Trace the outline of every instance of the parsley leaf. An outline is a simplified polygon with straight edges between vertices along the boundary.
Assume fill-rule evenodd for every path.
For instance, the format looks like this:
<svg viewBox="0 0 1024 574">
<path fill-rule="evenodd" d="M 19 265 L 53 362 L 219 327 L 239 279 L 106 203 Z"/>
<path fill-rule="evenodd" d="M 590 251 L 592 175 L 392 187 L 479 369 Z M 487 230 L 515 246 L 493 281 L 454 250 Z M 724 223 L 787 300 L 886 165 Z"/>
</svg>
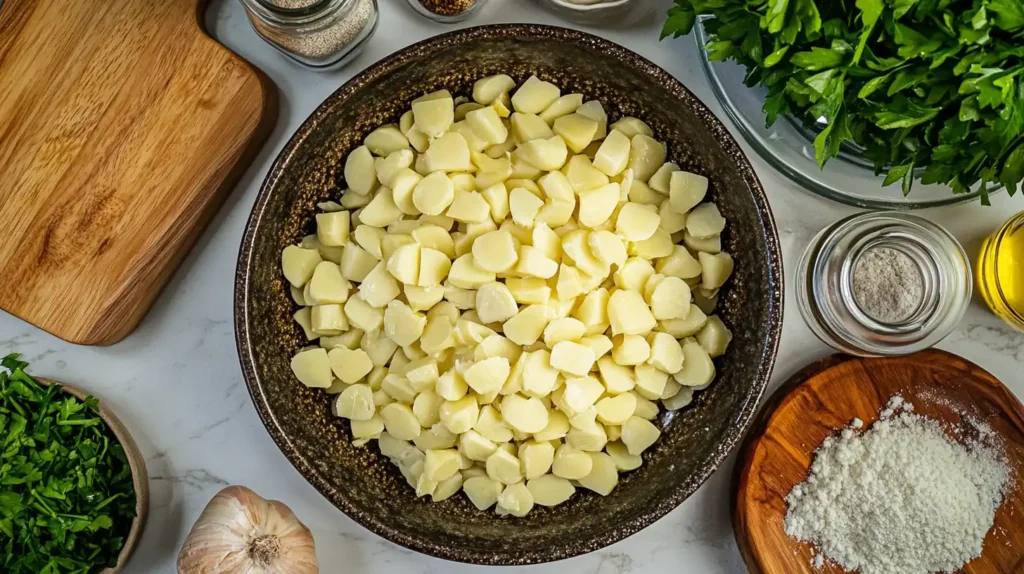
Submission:
<svg viewBox="0 0 1024 574">
<path fill-rule="evenodd" d="M 926 184 L 941 182 L 958 194 L 979 188 L 984 204 L 989 190 L 1002 185 L 1013 195 L 1024 180 L 1024 4 L 1019 0 L 856 0 L 836 3 L 816 0 L 675 0 L 661 37 L 688 35 L 700 14 L 714 17 L 703 21 L 709 35 L 708 51 L 713 59 L 732 59 L 748 68 L 745 84 L 768 89 L 763 108 L 768 126 L 787 113 L 818 133 L 814 142 L 816 159 L 823 166 L 838 154 L 844 142 L 856 143 L 880 173 L 888 172 L 883 185 L 901 183 L 904 193 L 909 193 L 916 177 Z"/>
<path fill-rule="evenodd" d="M 59 385 L 42 386 L 24 371 L 28 365 L 13 354 L 0 360 L 0 365 L 9 371 L 0 373 L 0 486 L 0 571 L 11 574 L 65 573 L 89 574 L 114 566 L 135 516 L 136 498 L 127 457 L 111 431 L 98 415 L 98 401 L 91 396 L 83 401 L 63 393 Z"/>
</svg>

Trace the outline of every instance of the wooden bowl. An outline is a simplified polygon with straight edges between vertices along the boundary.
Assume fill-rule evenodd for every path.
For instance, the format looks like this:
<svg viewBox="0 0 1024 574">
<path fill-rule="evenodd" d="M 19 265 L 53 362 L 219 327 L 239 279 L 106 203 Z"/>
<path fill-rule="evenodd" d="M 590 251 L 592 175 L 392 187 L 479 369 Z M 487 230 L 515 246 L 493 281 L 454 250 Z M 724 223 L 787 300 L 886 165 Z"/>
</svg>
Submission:
<svg viewBox="0 0 1024 574">
<path fill-rule="evenodd" d="M 102 570 L 100 574 L 114 574 L 122 570 L 138 545 L 148 517 L 149 499 L 148 476 L 144 457 L 138 448 L 128 430 L 110 409 L 105 406 L 105 402 L 100 398 L 99 405 L 99 416 L 111 430 L 119 443 L 123 448 L 131 470 L 136 499 L 136 515 L 119 556 L 116 566 Z M 94 394 L 52 379 L 32 377 L 42 385 L 60 384 L 63 391 L 81 400 L 85 400 L 89 396 Z"/>
<path fill-rule="evenodd" d="M 257 199 L 243 239 L 236 275 L 235 328 L 241 366 L 256 408 L 273 439 L 296 468 L 322 494 L 355 521 L 397 544 L 445 559 L 482 564 L 528 564 L 562 559 L 599 549 L 640 530 L 672 510 L 697 489 L 725 459 L 743 434 L 772 371 L 782 322 L 782 265 L 778 239 L 764 192 L 741 149 L 714 115 L 675 78 L 635 53 L 598 37 L 562 28 L 534 25 L 500 25 L 465 29 L 424 40 L 373 65 L 330 96 L 297 131 L 273 165 Z M 417 498 L 394 465 L 380 455 L 375 442 L 364 448 L 353 447 L 348 421 L 332 416 L 329 394 L 302 386 L 290 371 L 290 357 L 307 342 L 292 316 L 296 310 L 281 273 L 281 250 L 315 231 L 316 203 L 341 197 L 345 156 L 379 125 L 396 121 L 416 97 L 441 88 L 465 96 L 478 78 L 504 72 L 521 83 L 533 73 L 569 91 L 602 100 L 613 120 L 628 114 L 647 121 L 657 138 L 667 142 L 670 160 L 710 179 L 709 194 L 729 222 L 723 237 L 724 248 L 736 258 L 735 274 L 723 290 L 717 312 L 736 335 L 726 355 L 716 360 L 720 378 L 685 409 L 660 415 L 661 438 L 645 454 L 643 467 L 622 475 L 618 487 L 607 497 L 582 491 L 558 507 L 533 509 L 525 518 L 498 517 L 494 512 L 478 511 L 462 493 L 439 503 Z"/>
<path fill-rule="evenodd" d="M 820 568 L 812 568 L 813 547 L 788 536 L 784 531 L 785 499 L 794 486 L 805 479 L 815 451 L 825 438 L 848 426 L 854 417 L 861 418 L 866 428 L 877 421 L 879 412 L 892 396 L 898 394 L 914 405 L 914 412 L 954 427 L 962 423 L 964 412 L 990 426 L 1002 441 L 1011 470 L 1011 491 L 1007 493 L 984 542 L 983 554 L 961 570 L 965 574 L 1019 572 L 1024 559 L 1024 529 L 1020 528 L 1024 509 L 1024 406 L 1001 382 L 973 363 L 945 351 L 931 350 L 903 357 L 885 358 L 858 358 L 836 355 L 812 364 L 794 375 L 769 401 L 744 444 L 737 468 L 733 518 L 735 535 L 748 569 L 752 574 L 843 574 L 845 570 L 828 561 Z"/>
</svg>

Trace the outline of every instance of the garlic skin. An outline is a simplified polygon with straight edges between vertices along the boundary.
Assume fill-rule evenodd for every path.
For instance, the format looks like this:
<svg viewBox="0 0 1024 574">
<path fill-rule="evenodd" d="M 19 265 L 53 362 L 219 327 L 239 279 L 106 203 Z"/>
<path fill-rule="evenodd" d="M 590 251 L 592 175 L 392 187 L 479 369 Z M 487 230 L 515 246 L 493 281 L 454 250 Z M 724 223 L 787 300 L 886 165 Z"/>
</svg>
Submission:
<svg viewBox="0 0 1024 574">
<path fill-rule="evenodd" d="M 182 547 L 177 564 L 179 574 L 319 574 L 319 568 L 311 532 L 284 503 L 272 500 L 268 501 L 244 486 L 228 486 L 213 497 L 201 514 Z"/>
</svg>

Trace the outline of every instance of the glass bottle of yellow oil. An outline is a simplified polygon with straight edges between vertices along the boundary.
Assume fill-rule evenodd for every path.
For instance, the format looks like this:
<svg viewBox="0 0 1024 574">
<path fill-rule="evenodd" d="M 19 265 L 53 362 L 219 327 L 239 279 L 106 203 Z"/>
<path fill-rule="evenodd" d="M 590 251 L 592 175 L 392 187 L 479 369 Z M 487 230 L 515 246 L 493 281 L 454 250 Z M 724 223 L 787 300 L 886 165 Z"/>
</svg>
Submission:
<svg viewBox="0 0 1024 574">
<path fill-rule="evenodd" d="M 984 241 L 978 261 L 978 271 L 977 275 L 980 291 L 990 309 L 1005 322 L 1019 330 L 1024 331 L 1024 211 L 1012 218 Z"/>
</svg>

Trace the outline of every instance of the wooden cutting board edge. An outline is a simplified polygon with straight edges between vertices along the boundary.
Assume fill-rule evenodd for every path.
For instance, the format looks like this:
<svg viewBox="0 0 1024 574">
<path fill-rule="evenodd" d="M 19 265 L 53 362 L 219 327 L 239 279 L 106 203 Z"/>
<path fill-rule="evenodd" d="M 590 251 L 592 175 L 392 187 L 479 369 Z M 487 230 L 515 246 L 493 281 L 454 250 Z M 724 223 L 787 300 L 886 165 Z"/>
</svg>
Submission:
<svg viewBox="0 0 1024 574">
<path fill-rule="evenodd" d="M 70 343 L 83 345 L 108 346 L 119 342 L 136 329 L 218 211 L 243 174 L 249 169 L 251 161 L 261 149 L 275 126 L 278 112 L 278 92 L 272 80 L 261 70 L 210 36 L 203 21 L 210 0 L 196 0 L 195 5 L 195 16 L 198 33 L 203 40 L 224 53 L 251 74 L 256 80 L 260 89 L 261 106 L 259 119 L 245 138 L 246 143 L 228 166 L 226 171 L 212 172 L 209 185 L 208 200 L 185 231 L 185 236 L 177 251 L 171 254 L 157 274 L 151 277 L 148 285 L 138 285 L 138 289 L 151 291 L 141 298 L 128 314 L 116 316 L 109 315 L 85 332 L 73 332 L 31 318 L 1 307 L 3 311 Z M 1 10 L 6 0 L 0 0 Z"/>
</svg>

